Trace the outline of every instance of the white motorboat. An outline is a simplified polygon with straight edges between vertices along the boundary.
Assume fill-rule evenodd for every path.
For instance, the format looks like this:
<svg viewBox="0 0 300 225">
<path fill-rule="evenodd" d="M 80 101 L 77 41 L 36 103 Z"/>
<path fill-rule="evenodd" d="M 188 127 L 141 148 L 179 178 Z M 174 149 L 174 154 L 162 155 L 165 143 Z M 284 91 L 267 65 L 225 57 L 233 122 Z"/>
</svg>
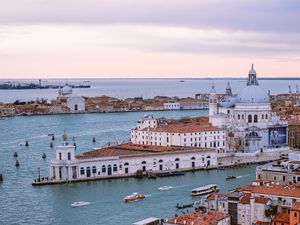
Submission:
<svg viewBox="0 0 300 225">
<path fill-rule="evenodd" d="M 203 187 L 196 188 L 192 190 L 192 196 L 197 196 L 204 195 L 219 191 L 219 185 L 215 184 L 208 184 L 210 185 L 201 186 Z"/>
<path fill-rule="evenodd" d="M 169 190 L 173 188 L 172 186 L 161 186 L 163 187 L 159 187 L 158 190 L 161 191 L 165 191 Z"/>
<path fill-rule="evenodd" d="M 90 204 L 90 202 L 78 201 L 79 202 L 75 202 L 70 205 L 73 207 L 80 207 L 85 206 Z"/>
</svg>

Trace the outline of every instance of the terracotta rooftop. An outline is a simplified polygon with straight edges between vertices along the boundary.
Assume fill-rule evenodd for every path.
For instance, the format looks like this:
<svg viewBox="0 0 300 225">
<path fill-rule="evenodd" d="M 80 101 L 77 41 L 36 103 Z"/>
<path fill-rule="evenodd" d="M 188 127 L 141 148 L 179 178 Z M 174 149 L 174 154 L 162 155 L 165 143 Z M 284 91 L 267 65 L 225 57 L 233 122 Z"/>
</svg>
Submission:
<svg viewBox="0 0 300 225">
<path fill-rule="evenodd" d="M 250 204 L 250 200 L 251 194 L 249 193 L 245 193 L 240 200 L 240 203 L 243 204 Z"/>
<path fill-rule="evenodd" d="M 295 210 L 300 211 L 300 202 L 295 202 L 292 207 L 291 210 Z"/>
<path fill-rule="evenodd" d="M 267 204 L 267 202 L 271 199 L 264 197 L 255 197 L 255 203 L 266 204 Z"/>
<path fill-rule="evenodd" d="M 105 157 L 110 157 L 117 156 L 126 158 L 127 157 L 141 157 L 149 155 L 174 154 L 178 154 L 182 153 L 183 154 L 187 152 L 202 151 L 211 151 L 211 150 L 200 148 L 172 146 L 161 146 L 147 145 L 143 145 L 127 143 L 128 144 L 122 144 L 114 146 L 107 147 L 100 149 L 89 151 L 76 156 L 77 159 L 87 159 Z"/>
<path fill-rule="evenodd" d="M 200 125 L 189 123 L 187 124 L 181 123 L 177 124 L 171 124 L 155 128 L 146 128 L 142 130 L 144 131 L 159 132 L 179 133 L 193 133 L 204 132 L 219 131 L 223 131 L 223 129 L 209 125 Z"/>
<path fill-rule="evenodd" d="M 270 186 L 254 186 L 252 192 L 252 193 L 263 194 L 271 195 L 282 196 L 293 197 L 300 198 L 300 188 L 293 188 L 286 186 L 286 187 L 279 185 L 274 185 Z"/>
<path fill-rule="evenodd" d="M 273 222 L 289 223 L 287 224 L 289 224 L 290 219 L 290 215 L 286 213 L 281 213 L 277 214 L 273 220 Z"/>
<path fill-rule="evenodd" d="M 224 213 L 216 211 L 210 211 L 206 213 L 203 213 L 194 211 L 194 212 L 184 214 L 179 216 L 175 218 L 170 219 L 169 218 L 167 222 L 170 224 L 177 224 L 184 225 L 182 224 L 189 225 L 215 225 L 219 222 L 218 221 L 223 219 L 224 217 Z"/>
</svg>

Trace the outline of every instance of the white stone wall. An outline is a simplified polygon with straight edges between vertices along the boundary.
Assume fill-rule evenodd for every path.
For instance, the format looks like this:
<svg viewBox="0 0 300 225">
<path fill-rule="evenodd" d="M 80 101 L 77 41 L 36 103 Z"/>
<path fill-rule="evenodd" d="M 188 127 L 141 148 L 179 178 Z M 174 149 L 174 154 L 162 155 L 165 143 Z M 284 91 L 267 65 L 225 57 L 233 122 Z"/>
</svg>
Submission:
<svg viewBox="0 0 300 225">
<path fill-rule="evenodd" d="M 160 132 L 146 131 L 133 129 L 131 132 L 131 142 L 135 144 L 151 145 L 162 146 L 183 146 L 190 147 L 213 148 L 225 148 L 226 134 L 224 130 L 218 131 L 199 132 L 187 133 L 178 133 Z"/>
<path fill-rule="evenodd" d="M 86 178 L 115 176 L 120 175 L 134 175 L 138 170 L 151 171 L 169 171 L 182 170 L 196 168 L 200 168 L 215 167 L 217 164 L 217 156 L 215 151 L 203 151 L 199 150 L 199 152 L 188 152 L 184 154 L 164 154 L 152 156 L 120 158 L 114 157 L 98 158 L 86 160 L 71 160 L 73 161 L 57 160 L 51 161 L 51 171 L 56 168 L 56 179 L 58 179 L 58 168 L 62 167 L 65 175 L 61 179 L 73 179 L 71 173 L 66 172 L 66 170 L 71 171 L 71 166 L 76 166 L 77 172 L 77 178 L 82 179 Z M 93 168 L 97 168 L 94 174 Z M 52 171 L 51 173 L 50 177 L 53 177 Z M 109 166 L 111 170 L 109 173 Z"/>
<path fill-rule="evenodd" d="M 69 96 L 71 97 L 67 97 L 67 107 L 72 111 L 85 111 L 85 99 L 83 97 L 77 96 Z"/>
</svg>

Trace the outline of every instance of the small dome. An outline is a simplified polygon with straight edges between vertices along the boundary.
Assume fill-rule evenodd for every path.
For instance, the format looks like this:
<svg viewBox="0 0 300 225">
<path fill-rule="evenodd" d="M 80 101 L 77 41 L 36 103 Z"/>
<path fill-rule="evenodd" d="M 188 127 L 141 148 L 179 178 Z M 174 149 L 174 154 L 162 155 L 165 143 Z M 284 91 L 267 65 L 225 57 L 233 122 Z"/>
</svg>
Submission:
<svg viewBox="0 0 300 225">
<path fill-rule="evenodd" d="M 249 85 L 251 86 L 247 86 L 238 94 L 237 101 L 237 102 L 242 103 L 269 103 L 269 97 L 267 93 L 257 85 Z"/>
<path fill-rule="evenodd" d="M 63 90 L 61 90 L 63 95 L 70 94 L 72 94 L 72 87 L 67 84 L 61 89 Z"/>
</svg>

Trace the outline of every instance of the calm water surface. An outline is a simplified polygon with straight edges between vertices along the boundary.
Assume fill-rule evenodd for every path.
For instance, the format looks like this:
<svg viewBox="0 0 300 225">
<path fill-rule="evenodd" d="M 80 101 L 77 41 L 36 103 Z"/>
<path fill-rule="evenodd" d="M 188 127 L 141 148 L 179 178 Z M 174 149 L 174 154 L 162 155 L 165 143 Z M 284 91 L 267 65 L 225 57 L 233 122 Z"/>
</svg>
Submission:
<svg viewBox="0 0 300 225">
<path fill-rule="evenodd" d="M 228 81 L 230 81 L 233 93 L 237 93 L 245 86 L 247 75 L 245 75 L 243 79 L 233 79 L 229 80 L 223 79 L 148 79 L 90 79 L 89 84 L 93 87 L 84 89 L 74 89 L 74 93 L 78 95 L 89 96 L 95 96 L 106 95 L 122 99 L 130 97 L 137 97 L 152 98 L 157 95 L 174 96 L 184 97 L 193 96 L 198 93 L 208 93 L 211 88 L 212 84 L 214 84 L 218 93 L 224 93 Z M 13 102 L 18 99 L 21 100 L 34 100 L 37 98 L 44 98 L 50 100 L 56 98 L 58 90 L 52 89 L 35 89 L 33 90 L 0 90 L 0 102 Z M 266 92 L 270 90 L 271 94 L 288 93 L 288 87 L 290 84 L 294 93 L 295 91 L 296 84 L 300 85 L 300 78 L 296 78 L 292 80 L 259 80 L 259 84 Z M 64 85 L 66 81 L 63 79 L 59 80 L 44 80 L 43 84 L 55 84 Z M 76 79 L 69 79 L 67 83 L 74 85 L 83 84 L 84 80 Z M 37 83 L 37 80 L 21 80 L 20 82 L 27 83 L 32 82 Z M 0 84 L 6 81 L 0 79 Z M 183 80 L 186 82 L 179 82 Z"/>
<path fill-rule="evenodd" d="M 18 117 L 0 120 L 0 172 L 4 174 L 4 181 L 0 186 L 0 224 L 70 224 L 77 225 L 100 224 L 111 225 L 122 224 L 126 225 L 136 221 L 150 216 L 163 218 L 173 216 L 176 211 L 174 206 L 178 203 L 190 203 L 197 199 L 190 196 L 191 189 L 208 183 L 220 183 L 223 192 L 237 186 L 249 183 L 255 177 L 254 166 L 238 169 L 227 169 L 223 171 L 204 171 L 192 173 L 188 173 L 184 176 L 168 178 L 159 178 L 155 180 L 149 180 L 145 179 L 139 180 L 131 178 L 125 179 L 100 181 L 67 185 L 60 185 L 32 187 L 31 182 L 38 174 L 38 168 L 41 167 L 41 176 L 49 176 L 49 160 L 54 157 L 55 151 L 49 147 L 50 142 L 49 133 L 56 133 L 55 145 L 60 144 L 63 130 L 67 129 L 70 139 L 75 136 L 78 147 L 77 153 L 101 146 L 109 141 L 128 140 L 130 136 L 129 129 L 133 127 L 137 119 L 145 114 L 142 112 L 126 113 L 88 114 L 26 117 Z M 196 110 L 194 111 L 182 111 L 154 112 L 155 115 L 176 118 L 187 116 L 194 116 L 207 115 L 207 111 Z M 134 192 L 142 192 L 148 196 L 143 200 L 126 204 L 122 202 L 123 197 Z M 93 203 L 89 206 L 78 208 L 73 208 L 69 205 L 76 201 L 88 201 Z M 176 188 L 166 192 L 161 192 L 156 189 L 164 185 L 170 185 Z M 17 150 L 21 166 L 16 169 L 13 154 Z M 241 175 L 237 180 L 225 181 L 225 177 L 229 175 Z M 29 141 L 30 147 L 24 147 L 25 140 Z M 45 151 L 47 159 L 43 161 L 42 156 Z M 92 140 L 95 135 L 97 142 L 93 145 Z"/>
</svg>

